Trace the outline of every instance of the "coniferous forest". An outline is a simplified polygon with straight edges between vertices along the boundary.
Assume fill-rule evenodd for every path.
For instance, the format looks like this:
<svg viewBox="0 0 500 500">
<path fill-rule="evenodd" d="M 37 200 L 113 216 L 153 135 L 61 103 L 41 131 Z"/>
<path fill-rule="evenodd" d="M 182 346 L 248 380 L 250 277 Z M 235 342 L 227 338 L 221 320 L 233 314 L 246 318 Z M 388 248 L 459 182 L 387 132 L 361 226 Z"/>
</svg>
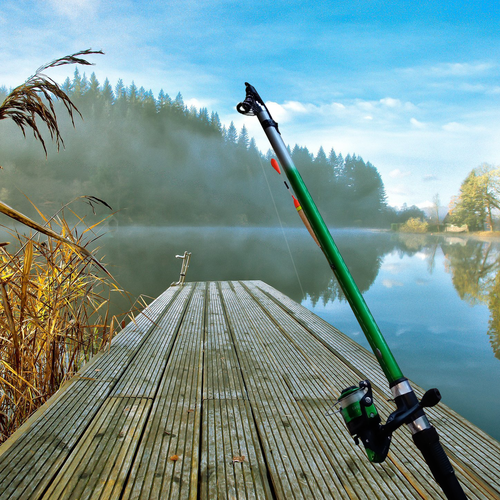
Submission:
<svg viewBox="0 0 500 500">
<path fill-rule="evenodd" d="M 46 213 L 55 212 L 64 204 L 81 195 L 91 195 L 104 200 L 117 212 L 113 219 L 117 224 L 235 226 L 240 225 L 256 225 L 275 226 L 279 223 L 262 168 L 270 181 L 283 224 L 301 225 L 288 194 L 270 165 L 271 153 L 262 154 L 244 127 L 238 132 L 233 123 L 227 127 L 222 125 L 216 112 L 186 106 L 180 93 L 173 99 L 162 90 L 157 97 L 132 83 L 127 88 L 121 79 L 113 88 L 107 78 L 101 85 L 93 73 L 89 79 L 76 70 L 71 81 L 68 77 L 62 87 L 82 114 L 83 120 L 76 115 L 74 128 L 65 113 L 58 113 L 65 148 L 59 151 L 47 140 L 47 158 L 39 143 L 29 136 L 25 139 L 14 123 L 3 124 L 0 136 L 1 166 L 0 200 L 28 214 L 34 213 L 29 199 Z M 331 226 L 389 227 L 390 223 L 400 221 L 403 215 L 387 205 L 383 182 L 375 166 L 354 154 L 343 155 L 332 150 L 327 153 L 321 148 L 315 155 L 305 147 L 295 145 L 291 150 L 292 159 L 298 168 L 326 221 Z M 7 96 L 7 88 L 0 90 L 0 100 Z"/>
</svg>

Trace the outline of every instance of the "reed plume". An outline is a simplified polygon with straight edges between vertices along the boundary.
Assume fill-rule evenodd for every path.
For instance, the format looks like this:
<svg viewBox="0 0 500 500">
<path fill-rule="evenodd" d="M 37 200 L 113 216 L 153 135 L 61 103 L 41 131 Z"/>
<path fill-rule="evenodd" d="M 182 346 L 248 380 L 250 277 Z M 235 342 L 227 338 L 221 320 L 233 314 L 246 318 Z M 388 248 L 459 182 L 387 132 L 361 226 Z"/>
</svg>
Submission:
<svg viewBox="0 0 500 500">
<path fill-rule="evenodd" d="M 0 107 L 0 120 L 10 118 L 21 128 L 24 136 L 26 136 L 26 129 L 31 129 L 36 139 L 40 141 L 47 156 L 46 144 L 36 122 L 38 117 L 48 128 L 51 139 L 55 141 L 58 149 L 65 144 L 60 133 L 54 106 L 54 99 L 60 100 L 66 109 L 74 126 L 74 113 L 81 114 L 77 108 L 66 94 L 55 81 L 43 73 L 46 69 L 68 64 L 76 64 L 89 65 L 93 64 L 78 56 L 94 54 L 103 54 L 103 51 L 93 51 L 89 49 L 57 59 L 40 67 L 26 82 L 12 90 Z"/>
</svg>

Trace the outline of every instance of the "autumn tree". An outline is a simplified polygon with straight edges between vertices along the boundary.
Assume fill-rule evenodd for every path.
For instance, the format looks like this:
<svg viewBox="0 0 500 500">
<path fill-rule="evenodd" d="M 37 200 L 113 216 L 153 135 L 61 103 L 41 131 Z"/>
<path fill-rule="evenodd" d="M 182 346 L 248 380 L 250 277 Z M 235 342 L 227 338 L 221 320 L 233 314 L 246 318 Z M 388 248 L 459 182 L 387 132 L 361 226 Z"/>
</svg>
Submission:
<svg viewBox="0 0 500 500">
<path fill-rule="evenodd" d="M 460 189 L 460 193 L 458 197 L 452 201 L 451 213 L 450 220 L 453 224 L 460 225 L 466 224 L 471 231 L 483 230 L 487 222 L 491 231 L 493 228 L 493 213 L 494 209 L 500 209 L 500 168 L 484 163 L 482 165 L 472 170 L 463 182 Z"/>
</svg>

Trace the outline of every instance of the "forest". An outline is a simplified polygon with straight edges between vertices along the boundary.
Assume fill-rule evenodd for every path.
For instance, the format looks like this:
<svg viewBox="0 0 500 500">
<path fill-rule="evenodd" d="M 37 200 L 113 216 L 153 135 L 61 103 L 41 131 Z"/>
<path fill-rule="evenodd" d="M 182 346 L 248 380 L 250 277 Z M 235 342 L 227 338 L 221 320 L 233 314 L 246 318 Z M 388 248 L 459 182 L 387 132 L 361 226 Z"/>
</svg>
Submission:
<svg viewBox="0 0 500 500">
<path fill-rule="evenodd" d="M 263 170 L 269 179 L 282 223 L 291 226 L 300 225 L 291 200 L 270 165 L 271 152 L 261 153 L 244 126 L 238 132 L 233 124 L 223 126 L 216 112 L 185 106 L 181 92 L 173 99 L 162 90 L 157 97 L 132 83 L 127 88 L 121 79 L 112 87 L 108 79 L 101 85 L 93 72 L 90 79 L 76 69 L 72 80 L 68 77 L 62 86 L 84 118 L 75 115 L 75 128 L 65 113 L 59 113 L 64 146 L 58 153 L 55 146 L 47 141 L 47 157 L 39 142 L 27 135 L 26 140 L 13 123 L 6 124 L 0 134 L 1 166 L 0 200 L 29 215 L 34 213 L 30 200 L 48 213 L 80 195 L 91 195 L 104 200 L 114 211 L 113 223 L 122 225 L 275 226 L 279 223 Z M 375 166 L 354 154 L 343 155 L 332 150 L 327 155 L 322 147 L 315 155 L 305 147 L 296 145 L 289 151 L 326 221 L 331 226 L 389 227 L 391 222 L 401 222 L 421 211 L 414 207 L 398 212 L 387 205 L 383 181 Z M 4 86 L 0 91 L 0 101 L 8 94 Z"/>
</svg>

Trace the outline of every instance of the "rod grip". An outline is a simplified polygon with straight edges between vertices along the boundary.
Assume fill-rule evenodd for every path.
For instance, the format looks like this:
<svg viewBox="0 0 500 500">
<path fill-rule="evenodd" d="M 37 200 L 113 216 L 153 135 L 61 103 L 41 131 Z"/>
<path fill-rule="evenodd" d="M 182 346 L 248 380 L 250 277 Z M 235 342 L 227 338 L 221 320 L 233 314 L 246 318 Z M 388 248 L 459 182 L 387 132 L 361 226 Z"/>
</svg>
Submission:
<svg viewBox="0 0 500 500">
<path fill-rule="evenodd" d="M 439 435 L 434 427 L 430 427 L 413 435 L 413 439 L 416 445 L 421 452 L 429 467 L 437 483 L 438 483 L 449 500 L 468 500 L 456 476 L 453 468 L 439 440 Z"/>
</svg>

